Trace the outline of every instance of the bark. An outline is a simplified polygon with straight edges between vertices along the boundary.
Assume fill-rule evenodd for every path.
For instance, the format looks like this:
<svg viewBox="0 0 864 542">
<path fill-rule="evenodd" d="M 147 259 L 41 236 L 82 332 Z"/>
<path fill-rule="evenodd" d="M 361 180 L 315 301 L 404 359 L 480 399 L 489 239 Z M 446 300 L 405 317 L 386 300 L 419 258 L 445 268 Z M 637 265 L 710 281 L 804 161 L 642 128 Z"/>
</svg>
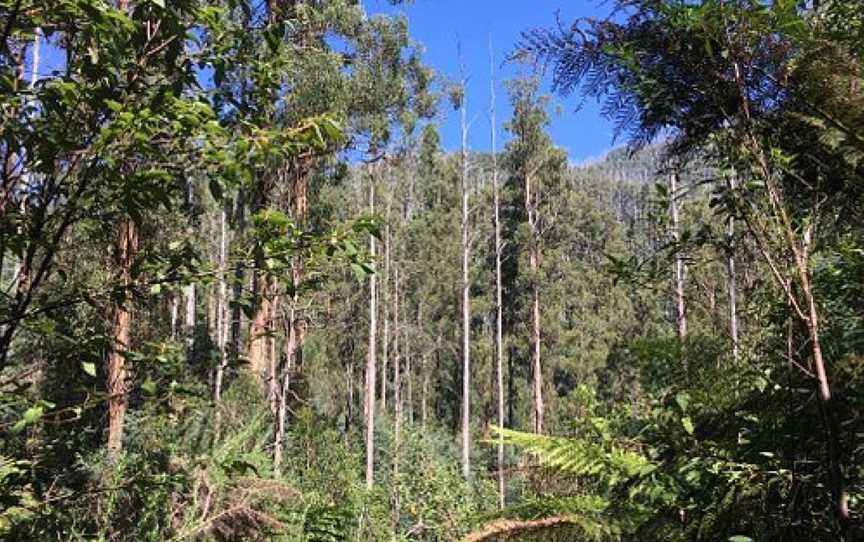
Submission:
<svg viewBox="0 0 864 542">
<path fill-rule="evenodd" d="M 463 476 L 467 479 L 470 475 L 470 390 L 471 367 L 470 362 L 470 286 L 469 268 L 470 258 L 469 233 L 469 201 L 468 178 L 468 161 L 469 157 L 468 144 L 467 95 L 464 95 L 460 107 L 462 148 L 461 153 L 462 162 L 461 168 L 462 212 L 462 350 L 463 357 L 462 451 L 462 464 Z M 462 83 L 465 90 L 466 79 L 463 75 Z"/>
<path fill-rule="evenodd" d="M 170 302 L 171 338 L 176 340 L 177 336 L 177 332 L 179 313 L 179 294 L 173 294 Z"/>
<path fill-rule="evenodd" d="M 729 326 L 732 358 L 733 364 L 737 367 L 739 363 L 739 343 L 738 330 L 736 268 L 735 253 L 735 217 L 730 213 L 727 222 L 728 256 L 727 257 L 727 286 L 729 309 Z M 735 190 L 735 177 L 729 179 L 729 186 L 731 190 Z"/>
<path fill-rule="evenodd" d="M 366 488 L 372 490 L 374 483 L 374 424 L 376 380 L 376 336 L 377 332 L 376 281 L 375 273 L 369 276 L 369 340 L 365 380 L 365 393 L 364 410 L 366 426 Z M 374 205 L 375 197 L 373 176 L 370 180 L 369 193 L 369 202 L 370 214 L 374 214 Z M 370 255 L 374 260 L 376 248 L 375 239 L 373 235 L 370 239 Z"/>
<path fill-rule="evenodd" d="M 495 296 L 496 310 L 495 343 L 496 388 L 497 402 L 497 423 L 499 428 L 504 428 L 504 390 L 503 367 L 503 311 L 502 288 L 502 249 L 500 211 L 500 200 L 496 140 L 496 99 L 494 69 L 495 64 L 490 38 L 490 69 L 491 73 L 490 94 L 490 130 L 492 166 L 493 207 L 495 246 Z M 505 505 L 504 452 L 504 439 L 503 434 L 499 432 L 497 444 L 497 481 L 498 487 L 499 509 L 503 509 Z"/>
<path fill-rule="evenodd" d="M 382 355 L 381 366 L 381 385 L 380 396 L 383 412 L 387 412 L 387 388 L 389 357 L 390 329 L 389 298 L 390 257 L 391 235 L 389 220 L 392 197 L 388 194 L 387 209 L 385 216 L 384 262 L 383 286 L 382 284 L 383 318 Z"/>
<path fill-rule="evenodd" d="M 278 398 L 274 444 L 274 468 L 279 472 L 283 459 L 284 443 L 286 432 L 289 399 L 292 392 L 292 377 L 295 373 L 296 360 L 298 349 L 297 327 L 290 322 L 296 321 L 296 299 L 289 311 L 289 317 L 285 330 L 287 337 L 285 348 L 286 356 L 286 361 L 279 379 L 280 386 L 277 392 Z"/>
<path fill-rule="evenodd" d="M 533 383 L 533 429 L 535 433 L 542 434 L 544 426 L 545 408 L 543 397 L 543 377 L 541 357 L 541 334 L 539 280 L 539 242 L 538 219 L 536 205 L 537 198 L 532 185 L 533 179 L 530 173 L 525 176 L 525 204 L 527 212 L 530 233 L 529 264 L 531 280 L 532 308 L 532 323 L 531 340 Z"/>
<path fill-rule="evenodd" d="M 196 328 L 196 286 L 194 283 L 188 285 L 186 289 L 186 301 L 184 317 L 184 335 L 187 354 L 187 358 L 190 363 L 194 361 L 195 332 Z"/>
<path fill-rule="evenodd" d="M 813 294 L 809 270 L 800 252 L 796 251 L 796 262 L 801 288 L 808 310 L 808 319 L 806 323 L 810 340 L 813 363 L 816 372 L 819 404 L 821 413 L 828 437 L 827 447 L 829 463 L 828 467 L 831 491 L 835 506 L 835 512 L 843 530 L 847 530 L 850 522 L 850 516 L 848 504 L 848 494 L 845 488 L 845 484 L 841 452 L 840 434 L 841 430 L 836 416 L 834 403 L 823 355 L 820 338 L 820 321 L 817 303 Z"/>
<path fill-rule="evenodd" d="M 400 331 L 399 308 L 399 272 L 398 267 L 395 272 L 394 305 L 394 327 L 393 334 L 394 358 L 393 362 L 394 376 L 393 384 L 394 420 L 394 454 L 393 471 L 395 483 L 394 488 L 394 526 L 398 525 L 398 520 L 400 513 L 400 498 L 398 490 L 399 466 L 401 442 L 402 402 L 402 379 Z"/>
<path fill-rule="evenodd" d="M 257 300 L 254 314 L 249 326 L 249 341 L 247 349 L 247 357 L 250 369 L 264 387 L 268 388 L 267 381 L 273 376 L 268 374 L 270 369 L 270 351 L 268 338 L 270 334 L 272 285 L 271 278 L 263 269 L 263 256 L 258 258 L 260 265 L 256 264 L 256 269 L 253 278 L 254 289 Z"/>
<path fill-rule="evenodd" d="M 670 201 L 671 235 L 675 248 L 673 279 L 674 299 L 676 314 L 676 332 L 679 339 L 684 339 L 687 334 L 687 325 L 685 291 L 685 276 L 686 270 L 683 256 L 680 245 L 681 240 L 679 218 L 679 212 L 677 200 L 678 172 L 674 170 L 670 175 Z"/>
<path fill-rule="evenodd" d="M 115 455 L 122 449 L 122 443 L 126 411 L 128 402 L 126 383 L 126 355 L 131 345 L 131 298 L 127 296 L 123 302 L 115 302 L 112 311 L 111 348 L 108 356 L 106 373 L 107 379 L 106 385 L 108 396 L 108 446 L 110 454 Z M 119 224 L 114 249 L 114 263 L 121 286 L 127 294 L 132 281 L 131 268 L 138 246 L 138 236 L 136 224 L 130 219 L 125 219 Z"/>
<path fill-rule="evenodd" d="M 244 325 L 244 318 L 241 306 L 243 299 L 243 286 L 246 281 L 246 273 L 244 264 L 239 263 L 233 268 L 232 291 L 232 297 L 230 327 L 230 341 L 229 350 L 235 358 L 240 358 L 241 352 L 241 331 Z M 246 208 L 246 196 L 242 187 L 238 192 L 237 200 L 232 219 L 236 235 L 241 236 L 244 232 L 246 224 L 246 218 L 245 214 Z"/>
<path fill-rule="evenodd" d="M 216 314 L 217 322 L 217 347 L 219 354 L 219 361 L 217 365 L 214 380 L 214 402 L 218 405 L 221 401 L 222 387 L 224 372 L 227 367 L 227 339 L 229 314 L 227 304 L 227 284 L 226 280 L 227 266 L 227 246 L 226 213 L 223 207 L 220 216 L 220 235 L 218 263 L 219 273 Z"/>
</svg>

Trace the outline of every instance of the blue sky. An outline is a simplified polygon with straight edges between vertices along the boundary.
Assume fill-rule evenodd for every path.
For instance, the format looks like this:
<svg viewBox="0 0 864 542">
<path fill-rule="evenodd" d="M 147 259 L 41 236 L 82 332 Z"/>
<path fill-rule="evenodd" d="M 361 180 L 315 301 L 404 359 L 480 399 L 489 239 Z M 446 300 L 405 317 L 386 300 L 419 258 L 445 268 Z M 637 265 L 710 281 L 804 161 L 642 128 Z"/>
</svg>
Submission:
<svg viewBox="0 0 864 542">
<path fill-rule="evenodd" d="M 393 7 L 385 0 L 365 0 L 364 4 L 368 13 L 403 14 L 408 17 L 412 36 L 424 46 L 426 63 L 455 81 L 458 77 L 457 38 L 461 43 L 468 79 L 469 118 L 475 118 L 470 138 L 472 149 L 489 150 L 488 114 L 489 94 L 489 41 L 490 35 L 498 62 L 497 73 L 498 124 L 502 126 L 511 114 L 503 82 L 525 70 L 513 65 L 499 65 L 506 54 L 511 52 L 522 31 L 532 28 L 555 25 L 555 11 L 560 11 L 562 19 L 567 22 L 578 16 L 604 16 L 609 10 L 600 5 L 602 0 L 535 0 L 528 2 L 520 0 L 416 0 L 406 5 Z M 588 102 L 577 113 L 578 97 L 563 98 L 555 96 L 550 111 L 552 118 L 551 133 L 556 144 L 565 149 L 574 163 L 600 156 L 612 147 L 612 124 L 601 117 L 596 103 Z M 455 149 L 459 144 L 458 116 L 448 105 L 441 108 L 446 118 L 441 131 L 442 140 L 446 149 Z M 499 130 L 499 148 L 507 137 L 503 130 Z M 544 88 L 549 92 L 549 82 L 545 81 Z M 556 114 L 556 105 L 560 107 L 560 114 Z"/>
</svg>

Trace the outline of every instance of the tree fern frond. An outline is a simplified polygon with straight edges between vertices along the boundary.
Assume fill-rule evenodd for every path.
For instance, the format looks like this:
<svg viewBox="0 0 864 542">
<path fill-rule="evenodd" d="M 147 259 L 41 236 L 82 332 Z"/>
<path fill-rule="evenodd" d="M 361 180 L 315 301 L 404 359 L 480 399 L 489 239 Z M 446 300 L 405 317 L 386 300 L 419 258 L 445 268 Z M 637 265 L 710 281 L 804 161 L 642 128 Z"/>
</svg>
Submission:
<svg viewBox="0 0 864 542">
<path fill-rule="evenodd" d="M 585 439 L 574 439 L 533 434 L 493 427 L 493 430 L 503 435 L 505 443 L 520 448 L 537 456 L 543 466 L 571 476 L 593 476 L 601 478 L 610 486 L 615 486 L 631 478 L 645 476 L 654 471 L 656 467 L 642 454 L 625 449 L 610 442 L 596 442 Z"/>
</svg>

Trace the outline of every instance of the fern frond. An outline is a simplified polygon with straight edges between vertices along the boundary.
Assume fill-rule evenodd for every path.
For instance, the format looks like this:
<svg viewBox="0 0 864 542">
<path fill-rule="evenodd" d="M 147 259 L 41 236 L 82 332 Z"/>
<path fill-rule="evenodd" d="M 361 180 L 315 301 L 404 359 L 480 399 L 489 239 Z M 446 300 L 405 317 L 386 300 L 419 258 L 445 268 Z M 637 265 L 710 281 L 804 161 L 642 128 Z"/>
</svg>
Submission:
<svg viewBox="0 0 864 542">
<path fill-rule="evenodd" d="M 536 456 L 544 467 L 572 476 L 592 476 L 603 479 L 611 488 L 631 478 L 645 476 L 653 472 L 656 468 L 650 460 L 640 453 L 626 449 L 609 442 L 596 442 L 585 439 L 574 439 L 541 435 L 516 431 L 503 428 L 493 427 L 494 431 L 502 434 L 505 443 L 522 449 Z"/>
</svg>

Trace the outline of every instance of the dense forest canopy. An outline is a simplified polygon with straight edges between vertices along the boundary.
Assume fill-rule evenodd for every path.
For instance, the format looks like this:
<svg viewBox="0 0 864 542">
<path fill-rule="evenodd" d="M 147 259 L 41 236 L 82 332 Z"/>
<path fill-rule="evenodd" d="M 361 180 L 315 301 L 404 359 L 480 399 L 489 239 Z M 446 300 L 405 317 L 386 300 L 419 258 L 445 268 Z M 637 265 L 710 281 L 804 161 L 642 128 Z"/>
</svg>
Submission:
<svg viewBox="0 0 864 542">
<path fill-rule="evenodd" d="M 604 15 L 532 29 L 497 54 L 490 45 L 489 73 L 438 73 L 427 64 L 405 16 L 371 15 L 355 0 L 0 0 L 0 539 L 14 541 L 496 541 L 501 540 L 864 541 L 864 214 L 864 3 L 860 0 L 616 0 L 603 3 Z M 596 99 L 626 145 L 597 160 L 576 164 L 550 133 L 553 99 L 542 92 L 546 81 L 569 108 Z M 448 152 L 442 142 L 443 116 L 456 119 L 458 150 Z M 468 77 L 489 79 L 489 94 L 469 93 Z M 469 133 L 488 132 L 489 148 L 472 149 Z M 497 84 L 502 61 L 524 75 Z"/>
</svg>

